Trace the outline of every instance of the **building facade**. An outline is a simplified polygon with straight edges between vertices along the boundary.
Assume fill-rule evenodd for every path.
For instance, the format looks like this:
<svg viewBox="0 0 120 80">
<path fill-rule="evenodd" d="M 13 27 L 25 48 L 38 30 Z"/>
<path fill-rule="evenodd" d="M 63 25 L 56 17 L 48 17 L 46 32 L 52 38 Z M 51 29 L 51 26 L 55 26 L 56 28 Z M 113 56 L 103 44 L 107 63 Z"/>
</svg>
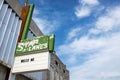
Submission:
<svg viewBox="0 0 120 80">
<path fill-rule="evenodd" d="M 19 31 L 21 24 L 22 21 L 19 16 L 6 1 L 2 0 L 0 0 L 0 79 L 3 80 L 8 80 L 8 79 L 10 72 L 11 69 L 13 64 L 14 58 L 14 53 L 17 42 L 17 38 L 19 34 Z"/>
<path fill-rule="evenodd" d="M 22 9 L 22 5 L 17 1 L 19 0 L 0 0 L 0 80 L 69 80 L 69 72 L 66 68 L 66 67 L 57 56 L 55 53 L 55 52 L 50 53 L 51 57 L 50 70 L 42 71 L 33 72 L 25 73 L 14 74 L 11 72 L 12 66 L 13 68 L 14 59 L 15 55 L 14 57 L 16 47 L 19 34 L 22 21 L 21 17 L 20 17 Z M 43 35 L 43 34 L 40 30 L 36 24 L 32 19 L 31 21 L 28 33 L 27 38 L 32 38 L 34 37 Z"/>
</svg>

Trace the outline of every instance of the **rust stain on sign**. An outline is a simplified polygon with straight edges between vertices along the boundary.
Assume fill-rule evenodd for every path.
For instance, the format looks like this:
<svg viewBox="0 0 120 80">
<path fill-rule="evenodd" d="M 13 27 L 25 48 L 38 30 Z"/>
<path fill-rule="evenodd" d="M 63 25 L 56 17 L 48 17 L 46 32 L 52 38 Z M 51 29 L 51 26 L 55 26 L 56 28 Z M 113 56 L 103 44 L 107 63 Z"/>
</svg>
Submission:
<svg viewBox="0 0 120 80">
<path fill-rule="evenodd" d="M 20 30 L 19 37 L 18 38 L 18 42 L 20 42 L 24 28 L 27 17 L 29 10 L 30 6 L 24 6 L 22 9 L 21 16 L 22 20 L 22 24 Z"/>
</svg>

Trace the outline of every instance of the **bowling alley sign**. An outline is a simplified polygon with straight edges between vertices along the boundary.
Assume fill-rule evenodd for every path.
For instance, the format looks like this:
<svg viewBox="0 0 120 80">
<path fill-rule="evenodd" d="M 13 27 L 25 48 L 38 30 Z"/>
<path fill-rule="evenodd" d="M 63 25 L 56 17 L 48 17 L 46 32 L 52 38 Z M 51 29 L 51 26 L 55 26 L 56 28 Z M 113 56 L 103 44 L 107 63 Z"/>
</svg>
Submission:
<svg viewBox="0 0 120 80">
<path fill-rule="evenodd" d="M 54 51 L 54 36 L 55 38 L 54 34 L 50 34 L 52 35 L 40 36 L 35 38 L 23 40 L 20 42 L 18 44 L 16 48 L 16 55 L 20 55 L 34 52 L 35 53 L 36 52 L 49 51 L 51 52 Z"/>
</svg>

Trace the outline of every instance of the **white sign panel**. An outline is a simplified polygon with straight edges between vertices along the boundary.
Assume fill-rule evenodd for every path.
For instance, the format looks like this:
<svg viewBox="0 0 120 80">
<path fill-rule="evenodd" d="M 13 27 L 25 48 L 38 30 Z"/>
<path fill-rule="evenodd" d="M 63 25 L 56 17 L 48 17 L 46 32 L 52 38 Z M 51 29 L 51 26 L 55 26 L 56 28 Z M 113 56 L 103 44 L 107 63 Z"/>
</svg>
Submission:
<svg viewBox="0 0 120 80">
<path fill-rule="evenodd" d="M 50 53 L 48 52 L 44 52 L 40 53 L 32 54 L 28 55 L 16 56 L 15 58 L 14 65 L 12 71 L 12 73 L 29 72 L 30 71 L 47 70 L 50 70 Z"/>
</svg>

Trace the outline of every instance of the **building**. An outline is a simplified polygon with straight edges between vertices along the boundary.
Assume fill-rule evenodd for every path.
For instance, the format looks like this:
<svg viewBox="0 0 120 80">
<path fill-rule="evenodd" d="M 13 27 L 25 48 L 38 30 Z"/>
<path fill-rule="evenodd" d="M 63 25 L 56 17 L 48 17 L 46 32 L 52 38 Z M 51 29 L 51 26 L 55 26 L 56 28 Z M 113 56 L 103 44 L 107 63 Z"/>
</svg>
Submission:
<svg viewBox="0 0 120 80">
<path fill-rule="evenodd" d="M 14 60 L 14 56 L 16 47 L 19 34 L 22 21 L 21 17 L 20 16 L 22 9 L 22 5 L 17 1 L 19 0 L 0 0 L 0 80 L 69 80 L 69 72 L 66 68 L 66 67 L 57 56 L 54 51 L 49 55 L 51 55 L 50 70 L 44 71 L 33 72 L 25 73 L 13 74 L 11 71 L 11 70 L 13 66 Z M 43 34 L 38 27 L 34 21 L 32 20 L 30 24 L 29 30 L 28 33 L 27 38 L 32 38 L 34 37 L 43 35 Z"/>
<path fill-rule="evenodd" d="M 21 24 L 22 21 L 19 16 L 6 1 L 2 0 L 0 0 L 0 38 L 1 36 L 0 41 L 0 79 L 3 80 L 8 80 L 9 74 L 13 64 L 14 58 L 14 53 L 15 47 L 17 43 L 17 37 L 19 33 L 19 31 Z"/>
</svg>

